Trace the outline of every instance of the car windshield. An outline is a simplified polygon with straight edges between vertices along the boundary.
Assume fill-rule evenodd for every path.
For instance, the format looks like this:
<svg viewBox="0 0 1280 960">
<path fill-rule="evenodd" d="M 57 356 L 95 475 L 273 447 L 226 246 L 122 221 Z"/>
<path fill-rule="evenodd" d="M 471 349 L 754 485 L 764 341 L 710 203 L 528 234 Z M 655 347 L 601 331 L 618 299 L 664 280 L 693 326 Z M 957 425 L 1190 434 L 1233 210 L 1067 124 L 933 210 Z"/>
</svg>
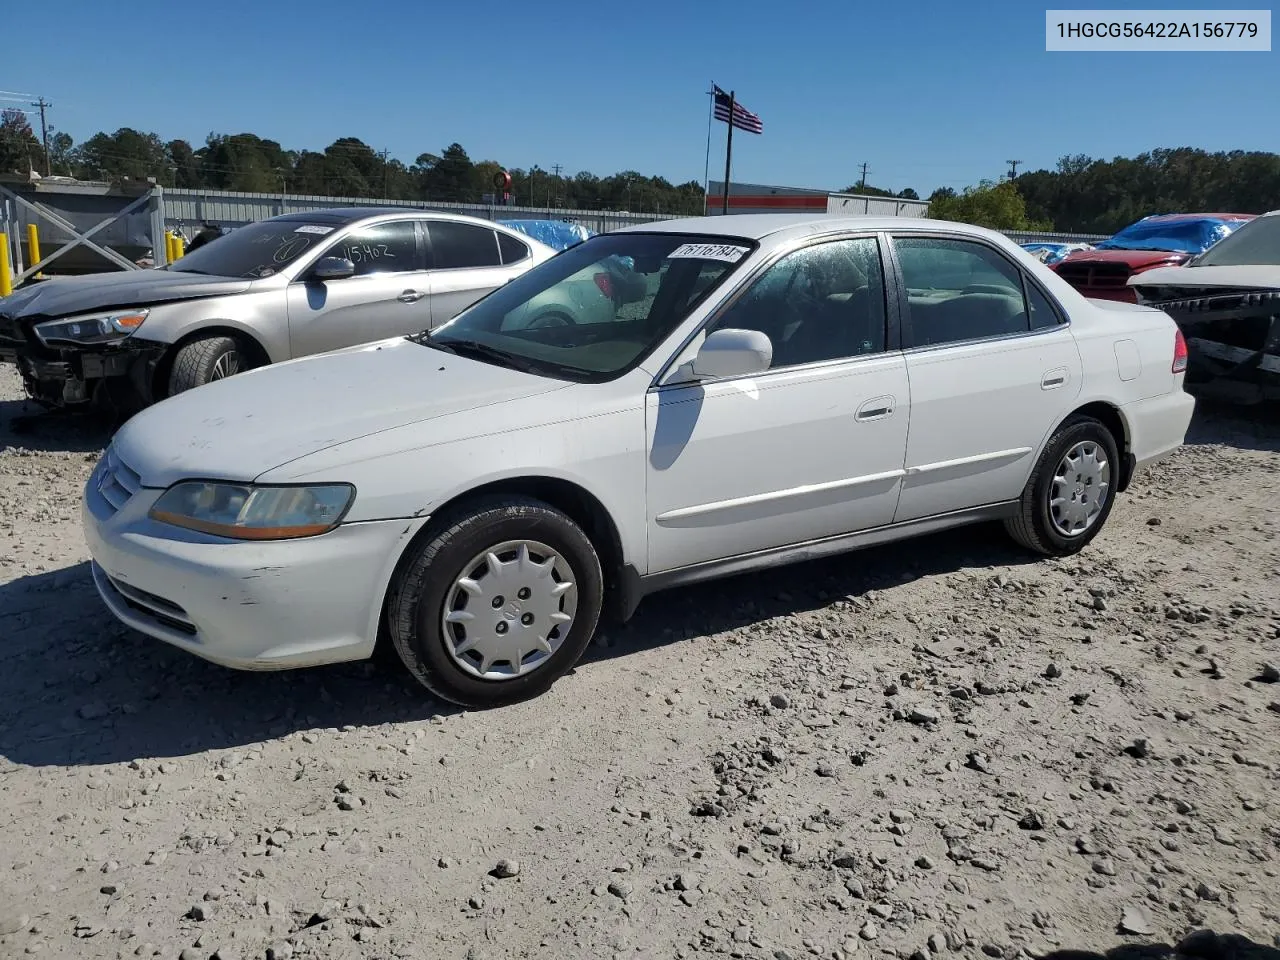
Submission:
<svg viewBox="0 0 1280 960">
<path fill-rule="evenodd" d="M 1208 250 L 1195 261 L 1196 266 L 1280 265 L 1280 215 L 1259 217 L 1245 225 Z"/>
<path fill-rule="evenodd" d="M 579 381 L 606 381 L 636 366 L 719 284 L 741 264 L 755 244 L 734 238 L 670 233 L 622 233 L 598 235 L 557 255 L 490 294 L 435 331 L 414 336 L 415 342 L 517 369 Z"/>
<path fill-rule="evenodd" d="M 183 256 L 168 267 L 170 271 L 239 278 L 260 279 L 277 273 L 319 243 L 336 229 L 334 225 L 293 220 L 268 220 L 251 223 L 214 240 Z"/>
</svg>

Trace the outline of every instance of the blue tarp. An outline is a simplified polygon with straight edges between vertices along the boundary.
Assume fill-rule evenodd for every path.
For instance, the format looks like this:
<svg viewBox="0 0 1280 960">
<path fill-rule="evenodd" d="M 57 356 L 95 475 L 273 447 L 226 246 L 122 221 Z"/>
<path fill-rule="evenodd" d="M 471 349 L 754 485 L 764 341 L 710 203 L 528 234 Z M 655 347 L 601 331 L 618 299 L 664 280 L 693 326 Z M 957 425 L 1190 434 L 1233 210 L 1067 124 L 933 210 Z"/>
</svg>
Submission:
<svg viewBox="0 0 1280 960">
<path fill-rule="evenodd" d="M 576 245 L 595 235 L 594 231 L 575 223 L 561 220 L 537 219 L 511 219 L 496 221 L 504 226 L 521 232 L 557 250 L 563 250 Z"/>
<path fill-rule="evenodd" d="M 1074 249 L 1079 249 L 1079 244 L 1047 242 L 1029 242 L 1020 244 L 1023 248 L 1046 264 L 1054 263 L 1063 258 Z"/>
<path fill-rule="evenodd" d="M 1152 215 L 1123 229 L 1109 239 L 1093 244 L 1098 249 L 1112 249 L 1173 251 L 1196 255 L 1203 252 L 1247 221 L 1231 220 L 1215 217 L 1197 217 L 1177 218 Z"/>
</svg>

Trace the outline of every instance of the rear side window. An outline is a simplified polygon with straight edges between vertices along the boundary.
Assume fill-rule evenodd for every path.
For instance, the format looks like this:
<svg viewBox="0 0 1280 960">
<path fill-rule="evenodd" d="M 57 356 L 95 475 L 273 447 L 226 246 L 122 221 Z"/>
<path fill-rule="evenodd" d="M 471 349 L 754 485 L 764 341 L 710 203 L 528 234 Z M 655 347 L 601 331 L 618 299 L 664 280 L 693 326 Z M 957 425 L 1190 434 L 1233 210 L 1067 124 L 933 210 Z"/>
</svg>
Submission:
<svg viewBox="0 0 1280 960">
<path fill-rule="evenodd" d="M 1060 320 L 1056 312 L 1044 294 L 1033 284 L 1028 281 L 1026 285 L 1031 330 L 1050 328 L 1058 325 Z"/>
<path fill-rule="evenodd" d="M 502 262 L 506 264 L 513 264 L 525 259 L 530 255 L 528 246 L 518 239 L 508 234 L 497 232 L 498 239 Z"/>
<path fill-rule="evenodd" d="M 427 223 L 429 232 L 434 269 L 449 269 L 498 266 L 502 263 L 497 236 L 494 230 L 467 223 L 452 221 L 434 220 Z"/>
</svg>

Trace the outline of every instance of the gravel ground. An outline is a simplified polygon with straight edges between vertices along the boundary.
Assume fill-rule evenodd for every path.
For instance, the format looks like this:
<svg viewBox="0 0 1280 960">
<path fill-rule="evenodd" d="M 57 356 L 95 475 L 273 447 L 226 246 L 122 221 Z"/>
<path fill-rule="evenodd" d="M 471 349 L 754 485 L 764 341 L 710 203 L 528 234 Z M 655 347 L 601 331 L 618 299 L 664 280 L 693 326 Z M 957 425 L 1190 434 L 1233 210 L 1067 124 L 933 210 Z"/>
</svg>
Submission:
<svg viewBox="0 0 1280 960">
<path fill-rule="evenodd" d="M 1103 535 L 1079 558 L 1031 561 L 994 530 L 980 528 L 652 597 L 628 626 L 601 637 L 584 664 L 539 701 L 488 713 L 459 712 L 423 696 L 401 673 L 368 663 L 280 674 L 243 674 L 211 666 L 115 625 L 95 598 L 78 523 L 78 495 L 105 437 L 92 427 L 56 422 L 16 437 L 8 422 L 23 409 L 12 368 L 1 369 L 0 388 L 0 957 L 341 958 L 668 957 L 1014 957 L 1176 942 L 1196 929 L 1241 936 L 1270 948 L 1280 931 L 1280 423 L 1272 412 L 1200 411 L 1187 446 L 1120 500 Z"/>
</svg>

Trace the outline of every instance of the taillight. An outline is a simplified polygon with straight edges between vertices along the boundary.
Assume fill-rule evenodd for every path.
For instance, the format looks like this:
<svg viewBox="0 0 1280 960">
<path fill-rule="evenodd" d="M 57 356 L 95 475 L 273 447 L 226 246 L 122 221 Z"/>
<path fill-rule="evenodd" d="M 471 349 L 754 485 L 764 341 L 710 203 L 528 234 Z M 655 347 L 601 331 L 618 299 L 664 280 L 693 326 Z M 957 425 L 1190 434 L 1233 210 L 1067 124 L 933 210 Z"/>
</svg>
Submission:
<svg viewBox="0 0 1280 960">
<path fill-rule="evenodd" d="M 604 295 L 610 299 L 614 299 L 614 289 L 612 277 L 606 272 L 599 272 L 594 274 L 593 279 L 597 286 Z"/>
<path fill-rule="evenodd" d="M 1188 361 L 1188 347 L 1183 333 L 1180 328 L 1176 330 L 1175 339 L 1174 356 L 1172 366 L 1172 372 L 1175 374 L 1186 372 Z"/>
</svg>

